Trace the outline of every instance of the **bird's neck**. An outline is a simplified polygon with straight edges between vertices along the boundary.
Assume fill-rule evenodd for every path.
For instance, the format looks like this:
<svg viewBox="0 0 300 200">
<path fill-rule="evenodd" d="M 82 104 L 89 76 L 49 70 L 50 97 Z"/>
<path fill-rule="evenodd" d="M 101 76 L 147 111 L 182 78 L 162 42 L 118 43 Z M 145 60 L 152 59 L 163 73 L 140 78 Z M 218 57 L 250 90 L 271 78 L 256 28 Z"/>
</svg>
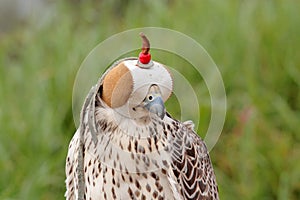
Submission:
<svg viewBox="0 0 300 200">
<path fill-rule="evenodd" d="M 97 109 L 96 110 L 96 121 L 101 123 L 102 124 L 106 123 L 104 126 L 107 132 L 107 127 L 112 127 L 112 129 L 117 130 L 130 137 L 143 138 L 151 137 L 156 134 L 162 132 L 163 126 L 162 127 L 163 122 L 159 117 L 153 114 L 153 115 L 144 116 L 137 118 L 130 118 L 123 115 L 113 109 L 103 108 L 99 108 Z"/>
</svg>

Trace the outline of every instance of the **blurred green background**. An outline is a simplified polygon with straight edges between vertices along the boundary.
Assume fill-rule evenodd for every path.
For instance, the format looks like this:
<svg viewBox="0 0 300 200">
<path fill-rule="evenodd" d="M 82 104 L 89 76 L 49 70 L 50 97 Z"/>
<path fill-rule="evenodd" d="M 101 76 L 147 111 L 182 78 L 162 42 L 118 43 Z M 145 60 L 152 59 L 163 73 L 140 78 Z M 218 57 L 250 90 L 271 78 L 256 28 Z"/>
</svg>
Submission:
<svg viewBox="0 0 300 200">
<path fill-rule="evenodd" d="M 100 1 L 92 0 L 44 1 L 33 0 L 27 9 L 19 0 L 1 2 L 0 63 L 0 174 L 0 199 L 64 199 L 65 183 L 64 167 L 68 144 L 75 130 L 72 114 L 72 89 L 76 73 L 83 60 L 96 45 L 113 34 L 132 28 L 151 26 L 170 28 L 184 33 L 195 39 L 206 49 L 218 66 L 224 80 L 228 103 L 227 117 L 222 134 L 217 144 L 211 152 L 211 157 L 217 177 L 221 199 L 300 199 L 300 136 L 299 132 L 300 118 L 300 3 L 295 0 L 262 1 L 258 0 L 245 1 L 186 1 L 106 0 Z M 201 106 L 200 136 L 210 117 L 209 104 Z M 193 77 L 193 72 L 185 71 L 197 88 L 197 76 Z M 168 110 L 176 116 L 176 104 L 169 104 Z"/>
</svg>

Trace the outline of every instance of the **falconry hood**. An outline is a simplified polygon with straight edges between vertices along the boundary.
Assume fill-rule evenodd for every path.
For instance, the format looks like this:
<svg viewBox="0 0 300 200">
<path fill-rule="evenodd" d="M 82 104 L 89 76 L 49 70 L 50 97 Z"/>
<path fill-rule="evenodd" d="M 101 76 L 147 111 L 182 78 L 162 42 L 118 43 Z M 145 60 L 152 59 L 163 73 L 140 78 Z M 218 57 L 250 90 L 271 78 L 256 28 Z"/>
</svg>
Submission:
<svg viewBox="0 0 300 200">
<path fill-rule="evenodd" d="M 130 57 L 132 58 L 126 58 L 118 61 L 111 66 L 101 79 L 102 91 L 102 100 L 110 107 L 114 109 L 120 110 L 124 114 L 130 112 L 130 110 L 141 103 L 146 97 L 149 91 L 149 88 L 154 85 L 158 86 L 162 100 L 165 102 L 170 96 L 172 92 L 173 84 L 172 78 L 170 73 L 164 65 L 151 59 L 150 49 L 150 45 L 149 41 L 145 35 L 142 32 L 140 35 L 142 39 L 142 50 L 138 58 Z"/>
</svg>

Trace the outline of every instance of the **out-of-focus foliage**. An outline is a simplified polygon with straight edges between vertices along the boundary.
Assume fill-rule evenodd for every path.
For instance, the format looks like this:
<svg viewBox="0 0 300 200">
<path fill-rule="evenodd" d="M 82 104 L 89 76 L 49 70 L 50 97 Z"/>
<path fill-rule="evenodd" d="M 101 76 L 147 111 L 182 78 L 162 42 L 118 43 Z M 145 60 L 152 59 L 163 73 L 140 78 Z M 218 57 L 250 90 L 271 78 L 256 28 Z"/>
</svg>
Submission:
<svg viewBox="0 0 300 200">
<path fill-rule="evenodd" d="M 170 28 L 187 34 L 202 44 L 216 62 L 223 77 L 227 94 L 228 106 L 226 122 L 221 136 L 211 155 L 218 181 L 221 199 L 300 199 L 300 136 L 299 132 L 300 114 L 300 4 L 295 0 L 279 1 L 218 1 L 214 0 L 206 1 L 145 1 L 137 0 L 89 1 L 69 0 L 69 1 L 50 3 L 52 5 L 41 7 L 42 13 L 35 15 L 27 15 L 29 20 L 24 20 L 16 26 L 0 33 L 0 125 L 1 129 L 0 140 L 0 199 L 63 199 L 65 189 L 64 178 L 64 167 L 68 144 L 75 130 L 72 115 L 72 89 L 75 76 L 80 64 L 92 48 L 111 35 L 132 28 L 150 26 L 156 26 Z M 201 107 L 200 135 L 207 127 L 210 117 L 210 108 L 208 103 Z M 197 89 L 198 77 L 186 67 L 185 72 Z M 176 116 L 176 103 L 169 105 L 168 110 Z M 166 58 L 166 63 L 172 63 L 171 58 Z M 43 17 L 44 9 L 48 16 Z"/>
</svg>

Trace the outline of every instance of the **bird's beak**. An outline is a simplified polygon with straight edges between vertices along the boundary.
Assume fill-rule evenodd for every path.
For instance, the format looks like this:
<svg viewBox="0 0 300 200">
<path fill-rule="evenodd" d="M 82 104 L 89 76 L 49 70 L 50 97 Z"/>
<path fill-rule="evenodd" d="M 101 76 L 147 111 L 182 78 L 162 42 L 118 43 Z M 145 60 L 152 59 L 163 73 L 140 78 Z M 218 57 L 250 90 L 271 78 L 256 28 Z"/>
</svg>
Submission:
<svg viewBox="0 0 300 200">
<path fill-rule="evenodd" d="M 158 86 L 154 85 L 152 86 L 151 86 L 147 95 L 143 102 L 144 104 L 144 106 L 148 111 L 157 115 L 162 119 L 164 118 L 166 112 L 163 100 L 159 89 Z"/>
</svg>

